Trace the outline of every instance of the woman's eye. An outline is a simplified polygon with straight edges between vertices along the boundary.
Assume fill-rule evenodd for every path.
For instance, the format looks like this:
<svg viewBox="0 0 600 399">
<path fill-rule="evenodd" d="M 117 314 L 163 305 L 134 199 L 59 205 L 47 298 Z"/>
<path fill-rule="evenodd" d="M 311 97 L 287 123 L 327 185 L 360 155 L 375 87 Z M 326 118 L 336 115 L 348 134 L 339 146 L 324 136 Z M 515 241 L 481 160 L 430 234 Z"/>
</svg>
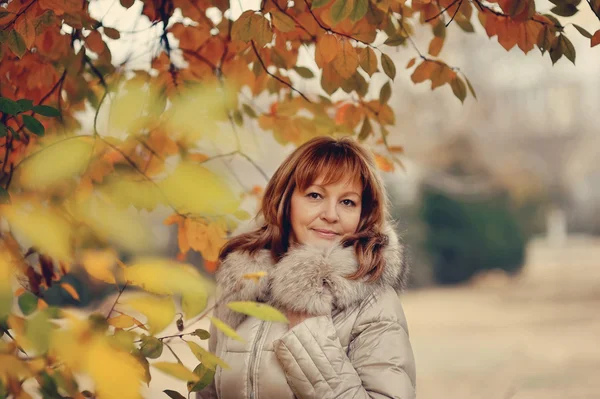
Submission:
<svg viewBox="0 0 600 399">
<path fill-rule="evenodd" d="M 320 196 L 320 194 L 313 192 L 311 194 L 310 192 L 307 196 L 313 199 L 318 199 Z"/>
<path fill-rule="evenodd" d="M 355 205 L 354 201 L 346 199 L 341 202 L 345 204 L 343 205 L 350 206 L 355 206 Z"/>
</svg>

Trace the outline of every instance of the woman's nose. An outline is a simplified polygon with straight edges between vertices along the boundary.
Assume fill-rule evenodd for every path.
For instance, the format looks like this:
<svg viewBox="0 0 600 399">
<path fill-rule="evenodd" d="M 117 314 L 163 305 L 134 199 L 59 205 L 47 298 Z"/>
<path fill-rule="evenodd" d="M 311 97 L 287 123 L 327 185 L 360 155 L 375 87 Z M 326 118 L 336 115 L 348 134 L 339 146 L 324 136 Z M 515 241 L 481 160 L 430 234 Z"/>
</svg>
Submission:
<svg viewBox="0 0 600 399">
<path fill-rule="evenodd" d="M 337 211 L 336 203 L 332 203 L 332 202 L 327 201 L 323 204 L 324 208 L 322 211 L 321 217 L 325 220 L 330 223 L 334 223 L 338 221 L 339 217 Z"/>
</svg>

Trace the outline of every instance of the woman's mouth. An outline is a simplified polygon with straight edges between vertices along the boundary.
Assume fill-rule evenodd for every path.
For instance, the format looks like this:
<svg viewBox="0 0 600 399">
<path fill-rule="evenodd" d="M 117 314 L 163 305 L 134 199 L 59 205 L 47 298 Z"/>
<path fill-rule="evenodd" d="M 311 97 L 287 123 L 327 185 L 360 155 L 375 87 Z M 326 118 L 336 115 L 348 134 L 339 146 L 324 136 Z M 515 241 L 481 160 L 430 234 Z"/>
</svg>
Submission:
<svg viewBox="0 0 600 399">
<path fill-rule="evenodd" d="M 316 229 L 312 229 L 316 234 L 318 236 L 322 238 L 331 240 L 339 236 L 339 234 L 333 231 L 329 230 Z"/>
</svg>

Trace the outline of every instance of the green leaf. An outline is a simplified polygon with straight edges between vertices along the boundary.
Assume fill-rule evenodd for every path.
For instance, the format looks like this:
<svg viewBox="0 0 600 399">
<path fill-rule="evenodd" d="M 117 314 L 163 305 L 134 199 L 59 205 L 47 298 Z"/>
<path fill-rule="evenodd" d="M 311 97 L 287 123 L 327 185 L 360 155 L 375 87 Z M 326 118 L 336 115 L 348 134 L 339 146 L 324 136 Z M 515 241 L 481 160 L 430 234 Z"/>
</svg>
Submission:
<svg viewBox="0 0 600 399">
<path fill-rule="evenodd" d="M 552 12 L 557 15 L 565 17 L 569 17 L 574 15 L 578 12 L 578 8 L 575 5 L 567 3 L 564 3 L 560 5 L 552 8 L 551 11 Z"/>
<path fill-rule="evenodd" d="M 248 301 L 235 301 L 227 303 L 227 307 L 234 311 L 248 315 L 262 320 L 269 321 L 274 321 L 287 323 L 288 321 L 286 317 L 278 310 L 266 304 Z"/>
<path fill-rule="evenodd" d="M 202 340 L 204 340 L 209 339 L 211 335 L 210 334 L 209 332 L 203 329 L 196 329 L 191 335 L 197 336 L 198 337 Z"/>
<path fill-rule="evenodd" d="M 188 292 L 183 294 L 181 302 L 182 309 L 184 313 L 186 321 L 190 319 L 201 313 L 206 307 L 207 303 L 207 295 L 202 292 Z"/>
<path fill-rule="evenodd" d="M 455 21 L 462 30 L 468 33 L 472 33 L 474 32 L 474 28 L 471 22 L 465 18 L 461 18 L 459 19 L 455 19 Z"/>
<path fill-rule="evenodd" d="M 11 203 L 10 198 L 10 196 L 8 192 L 4 187 L 0 186 L 0 204 L 9 204 Z"/>
<path fill-rule="evenodd" d="M 171 390 L 163 390 L 163 392 L 173 399 L 186 399 L 186 397 L 179 393 L 179 392 Z"/>
<path fill-rule="evenodd" d="M 44 126 L 36 119 L 34 117 L 27 115 L 22 115 L 23 120 L 25 127 L 33 133 L 38 136 L 44 136 L 45 130 Z"/>
<path fill-rule="evenodd" d="M 463 104 L 466 97 L 466 95 L 467 91 L 465 83 L 458 77 L 457 77 L 451 81 L 450 85 L 452 89 L 454 94 L 461 102 Z"/>
<path fill-rule="evenodd" d="M 20 107 L 18 103 L 14 101 L 7 98 L 1 97 L 0 98 L 0 111 L 6 114 L 11 115 L 17 115 L 20 111 Z"/>
<path fill-rule="evenodd" d="M 389 76 L 393 81 L 396 75 L 396 70 L 395 66 L 393 62 L 389 56 L 385 54 L 382 54 L 381 57 L 382 68 L 387 76 Z"/>
<path fill-rule="evenodd" d="M 311 9 L 313 9 L 313 10 L 324 6 L 330 3 L 332 1 L 330 0 L 315 0 L 312 2 Z"/>
<path fill-rule="evenodd" d="M 589 39 L 593 38 L 592 37 L 592 34 L 590 33 L 582 27 L 576 24 L 573 24 L 573 25 L 578 31 L 581 35 Z"/>
<path fill-rule="evenodd" d="M 8 46 L 11 51 L 21 59 L 26 50 L 26 45 L 21 35 L 15 30 L 11 30 L 8 34 L 7 41 Z"/>
<path fill-rule="evenodd" d="M 8 126 L 8 130 L 12 133 L 13 138 L 18 141 L 21 141 L 21 138 L 18 132 L 13 129 L 12 127 Z"/>
<path fill-rule="evenodd" d="M 391 96 L 391 86 L 389 81 L 381 87 L 379 98 L 379 99 L 382 104 L 383 104 L 387 103 Z"/>
<path fill-rule="evenodd" d="M 155 337 L 143 335 L 141 338 L 142 343 L 140 349 L 141 354 L 146 357 L 151 359 L 155 359 L 160 357 L 163 351 L 163 342 Z"/>
<path fill-rule="evenodd" d="M 196 392 L 200 391 L 210 384 L 214 380 L 215 370 L 211 369 L 201 363 L 194 369 L 194 373 L 198 375 L 200 379 L 197 383 L 189 382 L 187 384 L 189 392 Z"/>
<path fill-rule="evenodd" d="M 445 38 L 446 34 L 446 27 L 444 22 L 440 19 L 437 24 L 433 27 L 433 33 L 435 37 L 444 38 Z"/>
<path fill-rule="evenodd" d="M 27 316 L 34 312 L 37 308 L 38 304 L 38 299 L 35 295 L 30 292 L 24 292 L 18 299 L 18 304 L 20 309 L 25 316 Z"/>
<path fill-rule="evenodd" d="M 355 0 L 355 3 L 352 11 L 350 15 L 350 19 L 352 22 L 356 22 L 364 17 L 364 16 L 367 12 L 369 5 L 369 1 L 367 0 Z"/>
<path fill-rule="evenodd" d="M 314 78 L 314 74 L 309 68 L 298 66 L 296 66 L 292 69 L 302 77 L 307 79 Z"/>
<path fill-rule="evenodd" d="M 473 87 L 468 79 L 468 78 L 465 77 L 465 80 L 468 88 L 472 96 L 476 99 L 477 99 L 476 94 Z"/>
<path fill-rule="evenodd" d="M 34 112 L 47 117 L 59 117 L 61 112 L 57 109 L 53 107 L 45 105 L 38 105 L 33 107 Z"/>
<path fill-rule="evenodd" d="M 239 127 L 243 126 L 243 116 L 239 110 L 236 110 L 234 111 L 232 116 L 234 121 Z"/>
<path fill-rule="evenodd" d="M 3 124 L 5 123 L 0 122 L 0 137 L 6 137 L 8 133 L 7 127 Z"/>
<path fill-rule="evenodd" d="M 21 112 L 25 112 L 31 110 L 33 107 L 33 103 L 31 100 L 25 99 L 20 99 L 16 101 L 19 106 L 21 110 Z"/>
<path fill-rule="evenodd" d="M 354 0 L 335 0 L 335 1 L 331 8 L 330 13 L 331 18 L 334 25 L 349 17 L 353 10 L 354 6 Z"/>
<path fill-rule="evenodd" d="M 566 36 L 562 35 L 561 34 L 562 38 L 561 45 L 563 50 L 563 54 L 575 65 L 576 53 L 575 49 L 572 43 Z"/>
<path fill-rule="evenodd" d="M 234 329 L 222 321 L 214 317 L 210 317 L 210 319 L 213 325 L 227 336 L 241 342 L 245 342 L 245 340 L 240 336 L 237 333 Z"/>
<path fill-rule="evenodd" d="M 242 107 L 244 111 L 249 117 L 253 118 L 257 118 L 257 115 L 253 108 L 246 104 L 243 104 Z"/>
<path fill-rule="evenodd" d="M 562 57 L 563 53 L 563 47 L 561 44 L 563 35 L 559 35 L 555 40 L 551 47 L 550 47 L 549 51 L 551 59 L 553 65 Z"/>
<path fill-rule="evenodd" d="M 364 140 L 371 134 L 373 130 L 370 122 L 368 117 L 365 117 L 364 121 L 359 134 L 358 137 L 359 141 L 363 141 Z"/>
<path fill-rule="evenodd" d="M 387 38 L 384 44 L 390 46 L 398 46 L 403 44 L 406 40 L 407 39 L 403 36 L 399 35 L 396 34 Z"/>
</svg>

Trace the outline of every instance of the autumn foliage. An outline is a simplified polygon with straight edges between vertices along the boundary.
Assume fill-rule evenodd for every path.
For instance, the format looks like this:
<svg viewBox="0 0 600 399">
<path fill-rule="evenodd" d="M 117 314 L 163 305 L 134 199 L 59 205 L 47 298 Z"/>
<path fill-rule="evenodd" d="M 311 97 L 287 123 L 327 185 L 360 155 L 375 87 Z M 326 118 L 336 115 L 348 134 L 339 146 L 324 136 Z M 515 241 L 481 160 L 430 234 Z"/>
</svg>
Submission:
<svg viewBox="0 0 600 399">
<path fill-rule="evenodd" d="M 388 144 L 389 128 L 395 125 L 391 82 L 407 73 L 415 84 L 427 82 L 432 90 L 446 85 L 462 103 L 476 91 L 462 71 L 442 60 L 448 25 L 455 24 L 467 34 L 486 34 L 507 50 L 517 47 L 526 54 L 536 48 L 554 63 L 563 57 L 575 63 L 576 51 L 568 36 L 581 33 L 594 47 L 600 43 L 600 29 L 593 34 L 556 16 L 569 17 L 588 6 L 600 20 L 600 0 L 554 0 L 549 14 L 540 13 L 534 0 L 311 0 L 263 0 L 257 8 L 233 17 L 229 1 L 153 0 L 121 0 L 110 7 L 122 10 L 140 6 L 140 17 L 160 29 L 151 63 L 140 70 L 112 60 L 111 45 L 129 34 L 91 14 L 88 2 L 72 0 L 8 0 L 0 6 L 0 287 L 0 397 L 28 398 L 36 390 L 46 397 L 139 398 L 141 382 L 148 383 L 156 369 L 187 382 L 188 391 L 198 391 L 211 381 L 215 368 L 228 366 L 200 345 L 210 334 L 193 324 L 208 313 L 207 304 L 214 287 L 195 268 L 185 263 L 189 251 L 199 251 L 209 272 L 214 270 L 218 254 L 229 233 L 253 213 L 262 188 L 235 189 L 231 172 L 219 167 L 215 160 L 238 158 L 267 177 L 239 143 L 239 134 L 250 120 L 283 144 L 299 144 L 317 135 L 353 135 L 373 146 L 378 167 L 386 171 L 393 170 L 403 149 Z M 84 274 L 97 284 L 112 287 L 117 294 L 108 312 L 93 311 L 86 315 L 47 302 L 46 292 L 57 287 L 72 300 L 79 301 L 81 295 L 66 276 Z M 144 214 L 167 211 L 164 223 L 176 230 L 179 251 L 178 260 L 151 257 L 152 231 Z M 156 361 L 171 338 L 159 335 L 174 322 L 198 364 Z M 229 303 L 234 310 L 275 321 L 286 321 L 277 310 L 251 303 Z M 215 153 L 207 143 L 220 138 L 227 129 L 238 146 L 230 153 Z M 397 51 L 415 54 L 407 65 L 397 65 L 392 54 Z M 212 325 L 231 337 L 239 338 L 231 328 L 215 318 Z M 94 393 L 83 389 L 77 378 L 83 374 L 94 382 Z M 414 38 L 418 34 L 431 38 L 427 50 L 418 47 Z M 386 79 L 380 88 L 371 88 L 371 77 L 377 73 Z M 171 397 L 182 397 L 175 390 L 165 392 Z M 253 281 L 264 276 L 260 274 L 246 276 Z"/>
</svg>

